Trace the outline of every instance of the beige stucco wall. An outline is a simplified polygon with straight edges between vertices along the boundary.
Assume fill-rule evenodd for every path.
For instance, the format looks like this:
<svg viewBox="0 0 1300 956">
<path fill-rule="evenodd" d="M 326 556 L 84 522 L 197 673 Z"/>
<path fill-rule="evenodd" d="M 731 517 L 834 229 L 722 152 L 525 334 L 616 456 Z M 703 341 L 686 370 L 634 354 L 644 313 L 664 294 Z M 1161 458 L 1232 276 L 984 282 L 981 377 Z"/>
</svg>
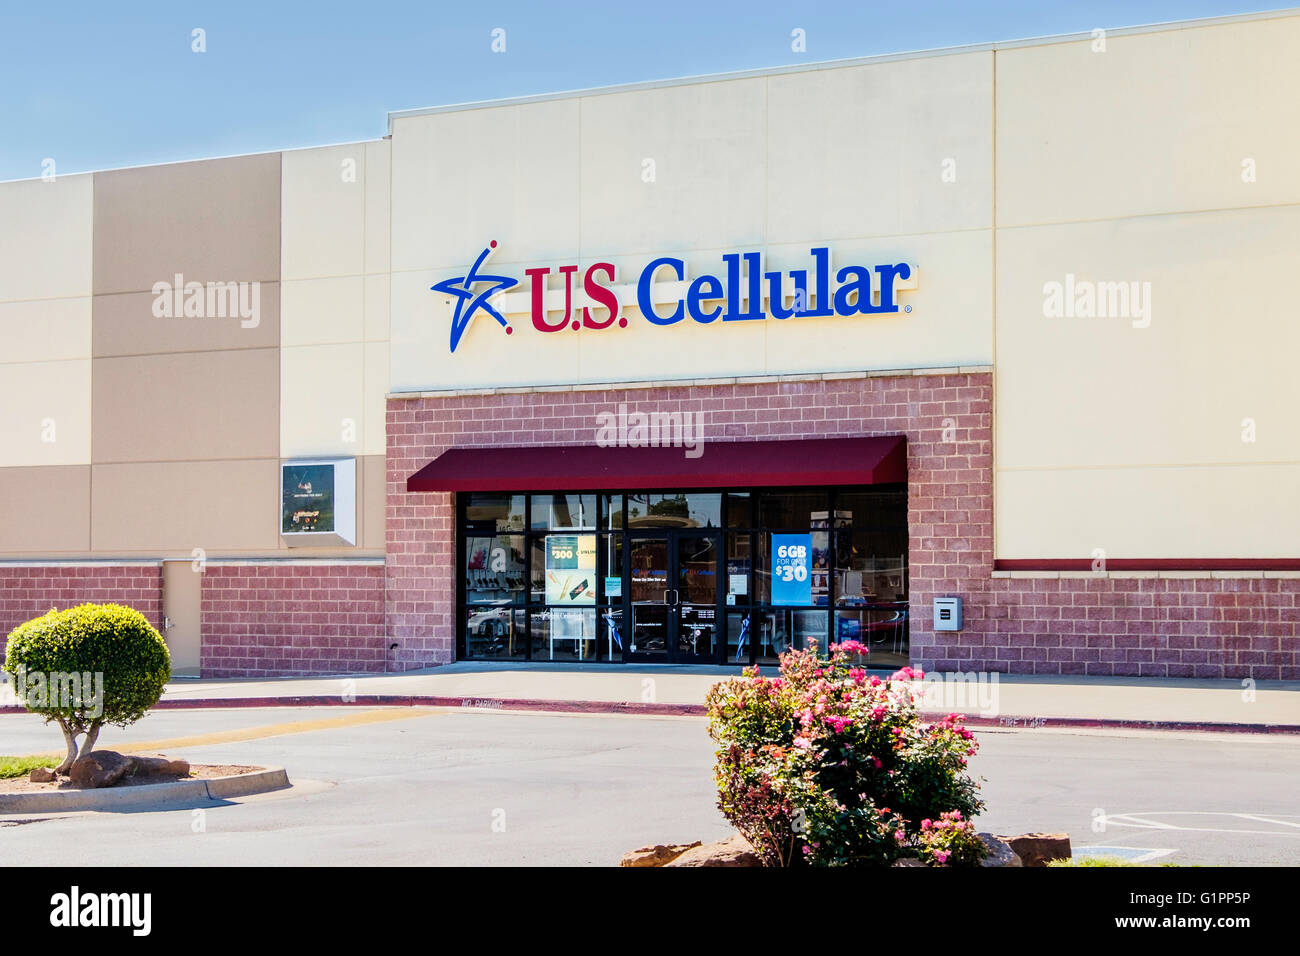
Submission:
<svg viewBox="0 0 1300 956">
<path fill-rule="evenodd" d="M 390 144 L 385 141 L 286 152 L 283 157 L 283 253 L 280 452 L 285 458 L 385 454 L 384 411 L 388 386 L 389 180 Z"/>
<path fill-rule="evenodd" d="M 1300 379 L 1293 370 L 1300 347 L 1294 292 L 1300 246 L 1300 17 L 1292 17 L 1110 37 L 1103 53 L 1086 41 L 997 51 L 996 549 L 999 558 L 1088 558 L 1098 548 L 1111 558 L 1295 557 L 1300 536 Z M 1046 317 L 1044 283 L 1083 280 L 1150 282 L 1151 318 Z M 1242 180 L 1246 161 L 1254 163 L 1255 182 Z"/>
<path fill-rule="evenodd" d="M 0 184 L 0 469 L 87 465 L 91 459 L 91 331 L 93 176 L 85 175 Z"/>
<path fill-rule="evenodd" d="M 396 390 L 790 373 L 847 369 L 987 364 L 992 353 L 992 53 L 984 52 L 594 95 L 559 100 L 396 118 L 393 129 L 392 387 Z M 902 298 L 914 311 L 883 317 L 798 319 L 653 326 L 640 316 L 632 289 L 623 299 L 627 328 L 545 334 L 519 315 L 509 338 L 488 318 L 476 319 L 454 354 L 449 351 L 450 309 L 428 287 L 464 271 L 491 239 L 499 243 L 489 270 L 519 279 L 526 299 L 525 268 L 610 261 L 619 268 L 618 282 L 635 284 L 642 268 L 657 255 L 676 255 L 687 262 L 687 276 L 725 274 L 722 253 L 761 251 L 766 269 L 811 268 L 810 247 L 830 245 L 833 266 L 910 261 L 919 269 L 919 287 Z M 955 163 L 956 181 L 944 181 L 945 161 Z"/>
</svg>

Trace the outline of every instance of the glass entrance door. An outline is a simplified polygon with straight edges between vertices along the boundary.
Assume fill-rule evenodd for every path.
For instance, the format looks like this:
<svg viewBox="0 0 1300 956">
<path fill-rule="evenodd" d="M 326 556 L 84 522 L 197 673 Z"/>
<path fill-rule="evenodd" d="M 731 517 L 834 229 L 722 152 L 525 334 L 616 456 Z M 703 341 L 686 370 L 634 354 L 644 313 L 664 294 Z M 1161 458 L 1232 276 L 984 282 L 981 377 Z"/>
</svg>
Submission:
<svg viewBox="0 0 1300 956">
<path fill-rule="evenodd" d="M 718 532 L 683 529 L 649 533 L 635 533 L 629 536 L 630 581 L 629 586 L 632 617 L 631 637 L 626 654 L 628 660 L 665 663 L 718 662 L 720 653 L 719 605 L 721 537 Z"/>
<path fill-rule="evenodd" d="M 631 620 L 630 641 L 627 645 L 625 659 L 631 660 L 667 663 L 672 642 L 669 611 L 671 607 L 670 555 L 667 534 L 653 535 L 632 535 L 629 539 Z"/>
<path fill-rule="evenodd" d="M 676 626 L 675 663 L 703 662 L 712 663 L 719 661 L 719 565 L 721 550 L 721 537 L 718 533 L 682 530 L 671 534 L 674 555 L 674 603 L 672 614 Z"/>
</svg>

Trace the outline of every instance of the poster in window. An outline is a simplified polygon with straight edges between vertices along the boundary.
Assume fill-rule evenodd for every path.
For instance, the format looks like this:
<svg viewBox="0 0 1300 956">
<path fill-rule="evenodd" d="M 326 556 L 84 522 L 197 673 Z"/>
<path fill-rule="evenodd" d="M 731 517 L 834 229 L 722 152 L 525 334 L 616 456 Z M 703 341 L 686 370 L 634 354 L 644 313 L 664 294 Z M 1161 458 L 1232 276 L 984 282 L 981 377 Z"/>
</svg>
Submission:
<svg viewBox="0 0 1300 956">
<path fill-rule="evenodd" d="M 596 535 L 548 535 L 545 540 L 546 587 L 545 594 L 547 603 L 551 605 L 594 605 L 596 593 Z"/>
<path fill-rule="evenodd" d="M 811 572 L 812 534 L 772 534 L 771 539 L 771 601 L 774 606 L 805 606 L 812 603 L 812 577 Z"/>
</svg>

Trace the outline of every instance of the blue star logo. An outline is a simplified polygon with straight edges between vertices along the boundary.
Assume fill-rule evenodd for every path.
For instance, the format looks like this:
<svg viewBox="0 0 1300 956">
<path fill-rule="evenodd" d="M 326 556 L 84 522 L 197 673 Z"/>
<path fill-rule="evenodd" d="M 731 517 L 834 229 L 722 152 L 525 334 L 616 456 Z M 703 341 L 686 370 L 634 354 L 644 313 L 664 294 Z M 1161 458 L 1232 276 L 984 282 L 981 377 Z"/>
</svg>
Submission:
<svg viewBox="0 0 1300 956">
<path fill-rule="evenodd" d="M 456 301 L 450 332 L 450 349 L 453 354 L 476 312 L 482 309 L 492 316 L 510 335 L 513 331 L 506 319 L 492 306 L 488 304 L 487 299 L 518 284 L 518 280 L 508 277 L 489 274 L 480 274 L 479 270 L 498 244 L 493 239 L 478 257 L 466 276 L 448 279 L 431 286 L 431 290 L 454 296 Z M 486 282 L 489 287 L 475 294 L 473 286 Z"/>
</svg>

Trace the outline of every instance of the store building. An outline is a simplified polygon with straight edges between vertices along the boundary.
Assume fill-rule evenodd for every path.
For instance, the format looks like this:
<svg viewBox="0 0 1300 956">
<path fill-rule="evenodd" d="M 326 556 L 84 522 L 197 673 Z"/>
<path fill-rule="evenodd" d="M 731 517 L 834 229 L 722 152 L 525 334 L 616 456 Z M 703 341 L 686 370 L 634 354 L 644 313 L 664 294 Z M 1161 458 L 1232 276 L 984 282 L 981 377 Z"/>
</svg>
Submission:
<svg viewBox="0 0 1300 956">
<path fill-rule="evenodd" d="M 399 670 L 472 660 L 759 663 L 800 642 L 859 639 L 879 665 L 1030 673 L 1295 679 L 1300 677 L 1300 335 L 1294 293 L 1300 242 L 1300 18 L 1294 11 L 395 113 L 378 141 L 0 184 L 0 633 L 52 606 L 90 599 L 130 602 L 165 629 L 180 674 L 254 676 Z"/>
</svg>

